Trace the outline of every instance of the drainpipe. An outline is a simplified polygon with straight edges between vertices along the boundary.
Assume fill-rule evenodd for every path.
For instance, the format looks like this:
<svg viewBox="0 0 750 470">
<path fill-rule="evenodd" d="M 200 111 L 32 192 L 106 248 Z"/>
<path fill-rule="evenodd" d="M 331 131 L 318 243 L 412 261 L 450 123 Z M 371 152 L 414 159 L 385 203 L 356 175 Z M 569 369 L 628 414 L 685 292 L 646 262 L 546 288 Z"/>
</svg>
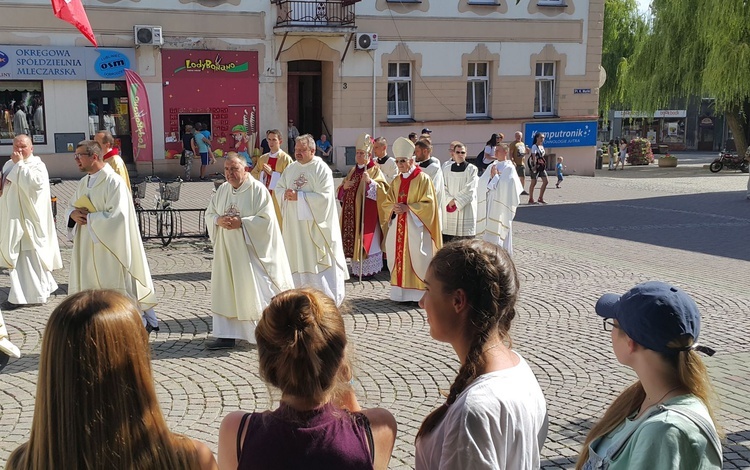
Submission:
<svg viewBox="0 0 750 470">
<path fill-rule="evenodd" d="M 372 126 L 371 135 L 373 139 L 377 137 L 375 136 L 376 118 L 376 60 L 375 53 L 374 49 L 371 56 L 373 61 L 372 82 Z"/>
</svg>

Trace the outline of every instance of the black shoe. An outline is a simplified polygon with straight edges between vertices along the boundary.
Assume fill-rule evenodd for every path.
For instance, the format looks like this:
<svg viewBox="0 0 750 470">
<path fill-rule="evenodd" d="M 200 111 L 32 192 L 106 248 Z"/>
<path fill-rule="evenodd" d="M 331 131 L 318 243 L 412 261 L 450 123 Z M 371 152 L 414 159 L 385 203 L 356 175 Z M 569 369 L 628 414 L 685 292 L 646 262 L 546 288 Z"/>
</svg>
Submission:
<svg viewBox="0 0 750 470">
<path fill-rule="evenodd" d="M 231 349 L 235 347 L 235 339 L 219 338 L 215 340 L 206 344 L 206 349 L 208 350 Z"/>
<path fill-rule="evenodd" d="M 0 310 L 5 311 L 11 311 L 25 306 L 22 304 L 17 304 L 11 303 L 11 302 L 6 300 L 6 301 L 1 304 L 3 305 L 0 305 Z"/>
<path fill-rule="evenodd" d="M 522 191 L 521 195 L 528 195 L 528 192 L 524 190 L 525 191 Z"/>
<path fill-rule="evenodd" d="M 147 322 L 145 327 L 148 334 L 149 334 L 152 332 L 157 332 L 157 334 L 160 330 L 159 326 L 153 327 L 155 326 L 152 326 L 148 323 Z"/>
</svg>

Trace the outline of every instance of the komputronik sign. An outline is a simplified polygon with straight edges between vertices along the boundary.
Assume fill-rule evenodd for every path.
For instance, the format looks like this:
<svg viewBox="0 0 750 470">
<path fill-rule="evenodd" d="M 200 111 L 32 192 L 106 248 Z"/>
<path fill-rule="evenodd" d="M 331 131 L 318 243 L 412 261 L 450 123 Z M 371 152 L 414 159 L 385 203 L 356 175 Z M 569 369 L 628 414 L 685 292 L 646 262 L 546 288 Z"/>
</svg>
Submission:
<svg viewBox="0 0 750 470">
<path fill-rule="evenodd" d="M 524 139 L 526 144 L 530 146 L 533 144 L 533 137 L 536 133 L 540 132 L 545 135 L 544 147 L 575 147 L 596 146 L 597 140 L 597 121 L 579 121 L 571 122 L 561 121 L 559 122 L 528 122 L 524 124 Z"/>
</svg>

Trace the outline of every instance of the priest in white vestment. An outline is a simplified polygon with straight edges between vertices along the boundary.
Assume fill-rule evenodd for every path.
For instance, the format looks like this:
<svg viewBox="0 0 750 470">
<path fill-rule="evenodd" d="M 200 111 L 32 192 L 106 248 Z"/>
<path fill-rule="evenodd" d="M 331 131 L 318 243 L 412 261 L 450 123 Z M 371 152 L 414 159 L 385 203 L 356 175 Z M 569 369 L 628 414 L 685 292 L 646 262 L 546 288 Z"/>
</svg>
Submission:
<svg viewBox="0 0 750 470">
<path fill-rule="evenodd" d="M 131 184 L 129 177 L 129 173 L 123 159 L 119 154 L 119 149 L 114 147 L 115 141 L 114 137 L 110 131 L 106 130 L 101 130 L 95 135 L 94 140 L 101 146 L 103 155 L 102 159 L 113 168 L 114 171 L 123 178 L 126 183 L 126 187 L 130 190 Z"/>
<path fill-rule="evenodd" d="M 20 358 L 21 356 L 19 348 L 10 341 L 8 332 L 1 311 L 0 314 L 0 372 L 7 364 L 10 357 Z"/>
<path fill-rule="evenodd" d="M 390 299 L 399 302 L 419 302 L 426 288 L 424 282 L 428 266 L 434 255 L 442 246 L 442 239 L 439 222 L 439 210 L 433 185 L 430 178 L 414 161 L 414 144 L 408 139 L 401 137 L 394 142 L 393 151 L 400 174 L 390 185 L 382 210 L 383 229 L 386 233 L 386 253 L 391 276 L 391 284 Z"/>
<path fill-rule="evenodd" d="M 11 159 L 3 166 L 0 178 L 0 266 L 9 269 L 10 283 L 10 291 L 7 301 L 2 307 L 8 310 L 27 304 L 45 304 L 51 295 L 58 287 L 52 275 L 52 271 L 63 267 L 50 201 L 49 176 L 45 165 L 39 157 L 33 155 L 33 145 L 28 135 L 19 135 L 14 138 Z"/>
<path fill-rule="evenodd" d="M 373 153 L 375 160 L 384 176 L 386 183 L 390 184 L 399 174 L 398 168 L 393 157 L 388 156 L 387 151 L 388 141 L 383 137 L 379 137 L 373 141 Z"/>
<path fill-rule="evenodd" d="M 281 132 L 276 129 L 271 129 L 266 132 L 266 138 L 270 152 L 262 155 L 258 159 L 250 174 L 267 188 L 271 195 L 279 224 L 281 224 L 281 212 L 280 207 L 276 199 L 273 195 L 278 180 L 285 169 L 294 162 L 293 158 L 281 149 L 280 145 L 282 138 Z"/>
<path fill-rule="evenodd" d="M 221 349 L 234 347 L 237 338 L 255 344 L 255 327 L 272 298 L 281 292 L 294 288 L 293 279 L 270 193 L 265 186 L 245 172 L 246 160 L 235 152 L 228 152 L 224 165 L 226 180 L 215 192 L 205 212 L 206 227 L 214 249 L 211 280 L 211 308 L 213 320 L 213 336 L 217 339 L 207 345 L 207 349 Z"/>
<path fill-rule="evenodd" d="M 157 303 L 148 263 L 141 239 L 130 190 L 125 183 L 103 159 L 101 147 L 94 141 L 87 140 L 79 143 L 74 156 L 79 169 L 88 175 L 81 179 L 70 201 L 67 213 L 68 218 L 75 223 L 72 228 L 73 239 L 68 294 L 90 289 L 113 289 L 128 295 L 139 303 L 141 312 L 145 310 L 143 320 L 147 331 L 158 331 L 158 322 L 152 309 Z"/>
<path fill-rule="evenodd" d="M 281 207 L 282 215 L 282 234 L 296 288 L 310 287 L 319 289 L 335 301 L 338 307 L 343 302 L 345 295 L 345 282 L 349 276 L 343 249 L 335 191 L 331 169 L 323 160 L 314 155 L 316 147 L 314 138 L 308 134 L 297 137 L 295 145 L 295 162 L 286 169 L 279 179 L 274 195 Z"/>
<path fill-rule="evenodd" d="M 442 207 L 445 202 L 444 176 L 442 166 L 439 160 L 432 156 L 432 146 L 429 139 L 422 138 L 417 141 L 415 145 L 415 160 L 418 167 L 431 178 L 435 191 L 439 207 Z M 440 226 L 442 231 L 442 211 L 438 212 Z"/>
<path fill-rule="evenodd" d="M 496 147 L 496 160 L 490 164 L 479 179 L 477 187 L 477 235 L 486 241 L 502 247 L 512 256 L 512 224 L 520 199 L 523 189 L 514 163 L 507 159 L 507 144 L 501 144 Z"/>
<path fill-rule="evenodd" d="M 452 152 L 452 161 L 444 166 L 443 171 L 445 186 L 445 204 L 441 206 L 443 223 L 442 230 L 444 243 L 454 239 L 469 238 L 476 235 L 477 188 L 478 170 L 476 166 L 466 161 L 466 148 L 462 142 L 454 142 Z"/>
</svg>

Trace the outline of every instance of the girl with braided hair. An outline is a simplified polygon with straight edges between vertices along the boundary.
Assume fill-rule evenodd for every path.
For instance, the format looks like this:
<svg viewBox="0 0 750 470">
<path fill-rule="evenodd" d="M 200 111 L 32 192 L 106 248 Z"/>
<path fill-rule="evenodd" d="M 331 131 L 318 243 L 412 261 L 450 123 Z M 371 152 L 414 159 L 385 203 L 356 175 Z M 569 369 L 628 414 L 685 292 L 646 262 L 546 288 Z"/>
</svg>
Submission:
<svg viewBox="0 0 750 470">
<path fill-rule="evenodd" d="M 513 263 L 507 252 L 493 244 L 475 239 L 447 243 L 433 258 L 426 275 L 426 291 L 419 305 L 426 310 L 431 336 L 438 341 L 450 343 L 458 355 L 461 366 L 444 404 L 427 416 L 419 429 L 416 440 L 416 469 L 540 469 L 540 452 L 547 434 L 546 403 L 541 389 L 528 363 L 512 349 L 509 331 L 514 317 L 519 288 L 519 280 Z"/>
<path fill-rule="evenodd" d="M 340 469 L 355 470 L 387 469 L 396 436 L 396 422 L 391 413 L 384 409 L 360 409 L 350 384 L 352 373 L 347 354 L 347 340 L 343 319 L 333 300 L 320 291 L 308 288 L 288 290 L 275 296 L 264 312 L 255 331 L 258 347 L 260 376 L 269 384 L 282 391 L 280 407 L 273 411 L 249 413 L 237 411 L 224 418 L 220 429 L 218 451 L 219 467 L 223 469 L 306 470 Z"/>
</svg>

